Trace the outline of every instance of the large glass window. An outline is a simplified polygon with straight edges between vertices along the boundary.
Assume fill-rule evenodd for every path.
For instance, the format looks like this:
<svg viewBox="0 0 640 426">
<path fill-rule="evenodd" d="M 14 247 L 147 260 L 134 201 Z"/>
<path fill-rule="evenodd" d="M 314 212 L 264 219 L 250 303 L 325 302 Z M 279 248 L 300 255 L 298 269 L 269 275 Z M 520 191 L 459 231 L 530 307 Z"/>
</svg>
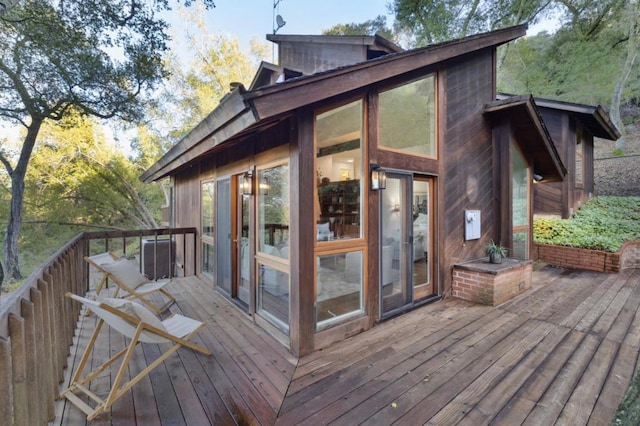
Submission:
<svg viewBox="0 0 640 426">
<path fill-rule="evenodd" d="M 527 162 L 516 145 L 513 143 L 511 156 L 512 166 L 512 223 L 513 229 L 512 251 L 511 256 L 520 259 L 528 259 L 529 251 L 530 220 L 529 219 L 529 191 L 531 179 Z"/>
<path fill-rule="evenodd" d="M 326 255 L 317 257 L 316 279 L 317 285 L 317 301 L 316 318 L 318 329 L 337 321 L 363 312 L 363 260 L 364 256 L 361 250 L 344 253 Z"/>
<path fill-rule="evenodd" d="M 430 75 L 419 80 L 388 90 L 379 93 L 378 122 L 378 146 L 383 149 L 395 150 L 407 153 L 430 157 L 436 157 L 436 126 L 435 75 Z"/>
<path fill-rule="evenodd" d="M 202 182 L 201 187 L 201 222 L 202 262 L 202 273 L 213 278 L 214 270 L 214 232 L 214 194 L 215 182 L 212 180 Z"/>
<path fill-rule="evenodd" d="M 337 239 L 360 238 L 363 211 L 362 207 L 363 169 L 362 129 L 363 125 L 363 102 L 359 100 L 317 115 L 315 124 L 316 140 L 317 214 L 317 241 L 328 241 Z"/>
<path fill-rule="evenodd" d="M 286 333 L 289 327 L 289 294 L 290 290 L 289 275 L 289 169 L 289 165 L 285 163 L 257 170 L 257 232 L 258 236 L 257 273 L 258 296 L 257 301 L 258 313 Z"/>
</svg>

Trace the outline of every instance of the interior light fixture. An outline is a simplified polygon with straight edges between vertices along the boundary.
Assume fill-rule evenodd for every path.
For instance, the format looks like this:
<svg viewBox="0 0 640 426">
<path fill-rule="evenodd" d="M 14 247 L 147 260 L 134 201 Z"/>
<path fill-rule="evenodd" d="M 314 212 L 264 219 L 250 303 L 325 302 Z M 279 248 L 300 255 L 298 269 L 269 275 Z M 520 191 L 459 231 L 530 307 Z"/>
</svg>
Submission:
<svg viewBox="0 0 640 426">
<path fill-rule="evenodd" d="M 538 174 L 533 173 L 533 183 L 537 183 L 542 181 L 543 180 L 543 176 Z"/>
<path fill-rule="evenodd" d="M 370 180 L 370 184 L 371 190 L 381 190 L 386 188 L 386 172 L 382 169 L 376 164 L 371 164 Z"/>
</svg>

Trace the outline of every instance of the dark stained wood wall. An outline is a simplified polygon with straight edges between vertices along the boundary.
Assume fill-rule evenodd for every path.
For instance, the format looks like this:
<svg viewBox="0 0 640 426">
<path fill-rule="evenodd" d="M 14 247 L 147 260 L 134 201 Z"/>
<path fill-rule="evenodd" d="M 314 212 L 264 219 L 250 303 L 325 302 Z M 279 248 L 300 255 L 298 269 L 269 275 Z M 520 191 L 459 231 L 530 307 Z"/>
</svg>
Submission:
<svg viewBox="0 0 640 426">
<path fill-rule="evenodd" d="M 184 168 L 179 174 L 173 176 L 175 221 L 173 227 L 196 227 L 198 231 L 197 239 L 200 240 L 201 229 L 200 216 L 200 186 L 199 182 L 200 168 L 198 164 Z M 183 244 L 179 237 L 177 237 L 176 251 L 177 261 L 186 268 L 193 268 L 193 265 L 185 265 L 185 255 L 182 251 Z M 187 245 L 187 253 L 186 258 L 193 258 L 194 254 L 192 245 Z M 184 272 L 187 274 L 193 274 L 197 272 L 188 270 Z M 198 272 L 199 270 L 200 256 L 197 256 Z"/>
<path fill-rule="evenodd" d="M 576 142 L 577 128 L 580 124 L 567 113 L 559 110 L 544 108 L 540 108 L 543 119 L 563 163 L 569 172 L 563 182 L 551 183 L 542 182 L 534 186 L 534 213 L 558 215 L 566 219 L 579 208 L 580 204 L 586 202 L 595 191 L 593 163 L 593 137 L 585 128 L 582 133 L 582 140 L 584 152 L 583 160 L 584 168 L 583 185 L 576 185 Z"/>
<path fill-rule="evenodd" d="M 307 75 L 329 70 L 363 61 L 367 59 L 367 46 L 363 45 L 338 44 L 326 43 L 305 43 L 281 41 L 279 44 L 279 62 L 281 66 L 300 71 Z"/>
<path fill-rule="evenodd" d="M 452 266 L 456 263 L 485 256 L 484 250 L 487 239 L 496 238 L 495 221 L 495 211 L 493 187 L 493 143 L 490 125 L 483 115 L 484 105 L 495 99 L 494 68 L 493 56 L 490 51 L 484 51 L 462 57 L 454 62 L 447 63 L 445 70 L 441 73 L 445 96 L 446 114 L 442 152 L 440 153 L 442 173 L 440 181 L 439 201 L 440 215 L 440 268 L 442 295 L 450 295 Z M 482 217 L 482 239 L 464 242 L 464 213 L 466 209 L 480 210 Z"/>
</svg>

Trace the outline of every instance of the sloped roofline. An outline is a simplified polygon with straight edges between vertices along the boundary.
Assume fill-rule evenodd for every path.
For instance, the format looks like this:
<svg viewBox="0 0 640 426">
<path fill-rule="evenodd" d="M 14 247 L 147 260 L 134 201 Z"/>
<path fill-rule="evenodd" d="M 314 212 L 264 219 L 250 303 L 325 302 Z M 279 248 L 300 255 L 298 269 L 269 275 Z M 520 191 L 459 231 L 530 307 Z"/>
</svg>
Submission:
<svg viewBox="0 0 640 426">
<path fill-rule="evenodd" d="M 519 126 L 526 126 L 528 130 L 525 134 L 529 141 L 524 141 L 517 137 L 516 141 L 524 152 L 534 160 L 534 172 L 543 176 L 546 182 L 563 180 L 567 173 L 566 168 L 563 163 L 542 118 L 532 95 L 521 95 L 505 97 L 485 105 L 484 112 L 491 118 L 497 117 L 511 120 Z"/>
<path fill-rule="evenodd" d="M 298 108 L 328 99 L 340 94 L 359 89 L 407 73 L 467 54 L 498 46 L 509 42 L 526 34 L 527 24 L 512 27 L 410 50 L 394 53 L 363 62 L 307 76 L 295 78 L 251 91 L 247 91 L 241 86 L 237 87 L 223 98 L 220 104 L 199 124 L 141 176 L 142 181 L 151 182 L 164 178 L 204 153 L 264 122 L 272 121 L 283 115 L 290 114 Z"/>
<path fill-rule="evenodd" d="M 566 112 L 573 116 L 579 121 L 596 137 L 611 140 L 616 140 L 621 137 L 621 132 L 612 122 L 610 116 L 601 105 L 592 105 L 582 104 L 536 97 L 534 97 L 535 102 L 538 107 L 558 110 Z M 505 94 L 499 94 L 497 98 L 512 96 Z"/>
</svg>

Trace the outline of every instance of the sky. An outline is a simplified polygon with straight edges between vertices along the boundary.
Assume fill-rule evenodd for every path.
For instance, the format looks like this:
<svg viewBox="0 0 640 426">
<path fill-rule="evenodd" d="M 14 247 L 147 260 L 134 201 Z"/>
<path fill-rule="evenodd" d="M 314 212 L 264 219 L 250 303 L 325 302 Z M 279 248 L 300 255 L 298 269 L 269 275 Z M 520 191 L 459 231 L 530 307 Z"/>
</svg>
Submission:
<svg viewBox="0 0 640 426">
<path fill-rule="evenodd" d="M 248 46 L 249 41 L 253 36 L 264 43 L 266 35 L 272 33 L 274 28 L 274 12 L 281 15 L 286 24 L 278 30 L 278 34 L 319 34 L 337 24 L 352 23 L 359 23 L 373 19 L 380 15 L 388 15 L 388 23 L 392 23 L 392 15 L 388 14 L 387 6 L 388 0 L 279 0 L 274 10 L 274 0 L 215 0 L 216 7 L 207 11 L 207 20 L 209 28 L 212 32 L 235 35 L 243 46 Z"/>
<path fill-rule="evenodd" d="M 248 52 L 250 40 L 254 38 L 266 44 L 266 35 L 272 33 L 275 27 L 275 16 L 279 14 L 287 24 L 277 30 L 278 34 L 318 35 L 337 24 L 361 23 L 383 15 L 387 17 L 387 25 L 391 26 L 394 19 L 387 6 L 392 0 L 215 0 L 216 7 L 205 11 L 205 18 L 209 32 L 213 34 L 227 34 L 237 38 L 243 51 Z M 552 29 L 554 24 L 547 22 L 529 28 L 528 34 L 535 34 L 544 29 Z M 178 39 L 183 29 L 174 19 L 169 19 Z M 172 18 L 178 14 L 172 14 Z"/>
</svg>

